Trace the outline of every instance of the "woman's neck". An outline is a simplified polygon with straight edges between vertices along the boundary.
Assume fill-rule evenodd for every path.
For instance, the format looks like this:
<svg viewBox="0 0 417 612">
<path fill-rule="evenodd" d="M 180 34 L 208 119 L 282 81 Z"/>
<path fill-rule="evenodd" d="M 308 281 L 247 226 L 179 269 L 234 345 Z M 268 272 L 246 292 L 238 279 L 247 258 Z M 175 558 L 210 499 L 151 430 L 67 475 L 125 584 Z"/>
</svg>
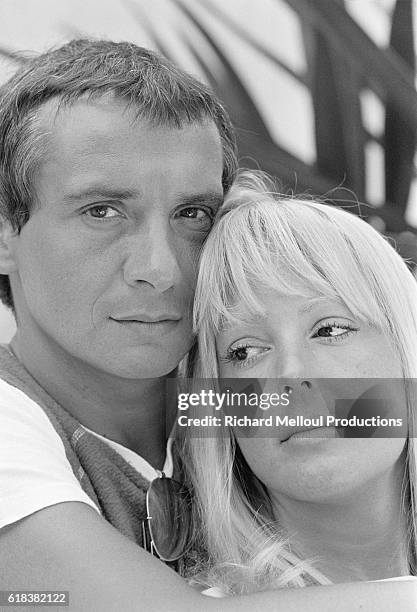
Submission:
<svg viewBox="0 0 417 612">
<path fill-rule="evenodd" d="M 348 499 L 327 503 L 320 503 L 290 499 L 279 494 L 271 493 L 275 515 L 279 521 L 280 525 L 289 536 L 292 550 L 303 559 L 312 561 L 315 567 L 334 583 L 353 581 L 374 580 L 409 574 L 406 541 L 406 520 L 401 508 L 401 489 L 403 466 L 399 465 L 376 481 L 367 483 L 362 489 L 351 492 Z"/>
</svg>

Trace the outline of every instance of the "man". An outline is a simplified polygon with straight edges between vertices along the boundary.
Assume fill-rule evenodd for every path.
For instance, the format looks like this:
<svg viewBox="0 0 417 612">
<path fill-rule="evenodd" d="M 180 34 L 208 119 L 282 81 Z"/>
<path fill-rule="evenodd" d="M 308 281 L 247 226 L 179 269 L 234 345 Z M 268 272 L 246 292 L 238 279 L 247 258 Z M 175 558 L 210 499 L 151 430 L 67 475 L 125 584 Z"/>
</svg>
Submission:
<svg viewBox="0 0 417 612">
<path fill-rule="evenodd" d="M 191 345 L 190 313 L 198 253 L 237 168 L 233 134 L 227 115 L 211 91 L 152 52 L 124 43 L 75 41 L 31 61 L 2 88 L 0 106 L 1 172 L 0 268 L 3 301 L 14 309 L 18 330 L 10 346 L 0 352 L 0 589 L 70 591 L 70 608 L 77 611 L 218 609 L 215 600 L 203 597 L 140 546 L 145 489 L 161 468 L 169 475 L 173 471 L 165 447 L 167 437 L 165 383 Z M 222 602 L 221 609 L 243 610 L 278 601 L 275 593 Z M 309 593 L 295 598 L 290 591 L 278 597 L 288 611 L 309 602 L 309 609 L 326 609 Z M 326 600 L 332 610 L 335 600 L 329 592 Z"/>
<path fill-rule="evenodd" d="M 109 551 L 121 538 L 99 514 L 140 544 L 141 519 L 139 508 L 128 508 L 122 493 L 99 489 L 102 475 L 88 472 L 88 457 L 80 456 L 79 439 L 88 430 L 101 435 L 97 453 L 106 443 L 149 481 L 157 476 L 155 468 L 171 473 L 170 458 L 165 462 L 167 433 L 165 382 L 191 346 L 191 310 L 198 253 L 236 170 L 235 147 L 230 119 L 215 96 L 203 85 L 155 54 L 127 43 L 75 41 L 29 62 L 3 87 L 0 105 L 1 162 L 1 224 L 0 268 L 3 301 L 14 309 L 18 330 L 9 348 L 32 378 L 17 370 L 12 355 L 3 354 L 0 394 L 0 519 L 2 551 L 11 547 L 3 587 L 18 582 L 20 586 L 58 587 L 77 583 L 78 578 L 54 577 L 50 566 L 34 569 L 31 565 L 41 551 L 23 555 L 19 548 L 39 537 L 44 552 L 55 542 L 51 559 L 62 561 L 55 547 L 58 532 L 64 546 L 66 529 L 72 547 L 83 529 Z M 75 423 L 83 426 L 76 429 L 77 447 L 67 429 Z M 117 490 L 122 471 L 105 486 Z M 82 438 L 94 446 L 97 436 Z M 118 504 L 121 510 L 112 514 L 108 508 Z M 17 575 L 13 560 L 23 568 Z M 138 503 L 143 499 L 140 479 Z M 120 540 L 128 552 L 131 543 Z M 99 579 L 108 582 L 105 569 Z M 71 546 L 63 556 L 71 558 Z M 48 537 L 40 535 L 47 525 Z M 89 537 L 84 544 L 91 552 Z M 95 609 L 104 609 L 97 600 Z"/>
</svg>

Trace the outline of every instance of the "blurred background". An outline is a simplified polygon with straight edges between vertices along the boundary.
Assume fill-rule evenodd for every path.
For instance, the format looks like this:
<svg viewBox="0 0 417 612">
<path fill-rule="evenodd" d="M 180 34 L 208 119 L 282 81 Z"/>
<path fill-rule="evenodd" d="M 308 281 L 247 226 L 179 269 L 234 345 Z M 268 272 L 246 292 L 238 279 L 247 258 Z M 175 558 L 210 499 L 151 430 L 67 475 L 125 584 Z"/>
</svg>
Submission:
<svg viewBox="0 0 417 612">
<path fill-rule="evenodd" d="M 76 37 L 94 37 L 129 41 L 158 50 L 213 87 L 227 106 L 237 130 L 241 166 L 260 168 L 277 177 L 284 193 L 314 193 L 359 214 L 392 239 L 400 253 L 414 266 L 417 262 L 417 159 L 416 155 L 417 111 L 414 34 L 417 26 L 417 0 L 58 0 L 0 0 L 0 82 L 4 82 L 27 57 Z M 8 341 L 14 332 L 13 318 L 5 308 L 0 307 L 0 342 Z"/>
</svg>

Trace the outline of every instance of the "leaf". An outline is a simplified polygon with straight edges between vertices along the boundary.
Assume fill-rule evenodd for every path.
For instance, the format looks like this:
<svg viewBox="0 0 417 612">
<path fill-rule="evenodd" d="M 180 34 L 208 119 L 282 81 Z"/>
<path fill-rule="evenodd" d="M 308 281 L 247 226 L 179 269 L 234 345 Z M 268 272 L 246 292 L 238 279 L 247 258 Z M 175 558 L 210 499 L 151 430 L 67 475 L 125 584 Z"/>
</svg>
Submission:
<svg viewBox="0 0 417 612">
<path fill-rule="evenodd" d="M 286 0 L 291 7 L 299 14 L 309 21 L 310 25 L 319 29 L 332 47 L 347 55 L 354 63 L 358 72 L 366 81 L 369 87 L 379 94 L 388 97 L 408 123 L 409 127 L 417 127 L 417 93 L 415 89 L 413 72 L 399 56 L 388 49 L 380 49 L 375 44 L 348 14 L 340 4 L 334 0 Z"/>
<path fill-rule="evenodd" d="M 203 55 L 198 51 L 195 43 L 191 41 L 189 36 L 184 33 L 182 37 L 193 56 L 208 76 L 213 87 L 230 112 L 233 122 L 237 127 L 252 131 L 260 135 L 267 141 L 271 141 L 270 133 L 249 92 L 238 74 L 214 38 L 208 31 L 205 26 L 181 0 L 174 0 L 175 4 L 194 26 L 209 45 L 216 56 L 222 67 L 221 71 L 215 73 L 213 69 L 209 67 Z"/>
<path fill-rule="evenodd" d="M 210 0 L 197 0 L 199 4 L 215 16 L 233 32 L 237 36 L 259 54 L 286 72 L 299 81 L 305 82 L 305 75 L 297 74 L 266 46 L 263 44 L 254 36 L 249 28 L 244 28 L 225 11 L 221 8 L 220 4 L 216 4 Z"/>
<path fill-rule="evenodd" d="M 389 95 L 386 107 L 385 144 L 386 200 L 392 202 L 404 212 L 407 207 L 411 183 L 414 177 L 414 155 L 416 147 L 416 128 L 409 125 L 403 116 L 392 102 Z M 413 9 L 411 0 L 404 0 L 397 2 L 394 10 L 392 22 L 391 39 L 390 43 L 393 50 L 400 56 L 413 72 L 415 72 L 415 59 L 413 21 Z"/>
</svg>

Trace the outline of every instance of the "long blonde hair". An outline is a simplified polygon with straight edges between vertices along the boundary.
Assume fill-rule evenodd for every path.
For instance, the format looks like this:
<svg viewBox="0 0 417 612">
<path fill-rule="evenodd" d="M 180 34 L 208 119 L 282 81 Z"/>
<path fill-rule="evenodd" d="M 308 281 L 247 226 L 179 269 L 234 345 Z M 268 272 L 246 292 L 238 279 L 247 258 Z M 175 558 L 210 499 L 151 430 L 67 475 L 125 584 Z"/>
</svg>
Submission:
<svg viewBox="0 0 417 612">
<path fill-rule="evenodd" d="M 198 334 L 198 356 L 193 373 L 197 378 L 216 379 L 218 375 L 215 338 L 226 322 L 240 317 L 235 305 L 243 303 L 245 312 L 261 315 L 263 308 L 256 295 L 258 288 L 270 288 L 291 294 L 310 296 L 323 295 L 342 299 L 351 312 L 359 318 L 377 325 L 390 339 L 400 358 L 404 379 L 417 378 L 417 283 L 407 266 L 386 239 L 356 215 L 312 200 L 283 197 L 273 193 L 270 183 L 258 174 L 246 172 L 239 177 L 227 198 L 205 246 L 201 259 L 195 299 L 195 329 Z M 314 568 L 314 564 L 297 558 L 274 522 L 267 490 L 247 466 L 229 428 L 219 427 L 215 438 L 185 438 L 183 451 L 195 497 L 195 522 L 199 530 L 196 541 L 207 553 L 206 563 L 199 568 L 199 575 L 207 584 L 220 586 L 228 593 L 243 593 L 261 589 L 314 584 L 329 584 L 329 580 Z M 417 475 L 416 426 L 411 389 L 408 396 L 409 434 L 403 492 L 403 504 L 407 516 L 409 533 L 409 560 L 412 573 L 417 573 Z"/>
</svg>

